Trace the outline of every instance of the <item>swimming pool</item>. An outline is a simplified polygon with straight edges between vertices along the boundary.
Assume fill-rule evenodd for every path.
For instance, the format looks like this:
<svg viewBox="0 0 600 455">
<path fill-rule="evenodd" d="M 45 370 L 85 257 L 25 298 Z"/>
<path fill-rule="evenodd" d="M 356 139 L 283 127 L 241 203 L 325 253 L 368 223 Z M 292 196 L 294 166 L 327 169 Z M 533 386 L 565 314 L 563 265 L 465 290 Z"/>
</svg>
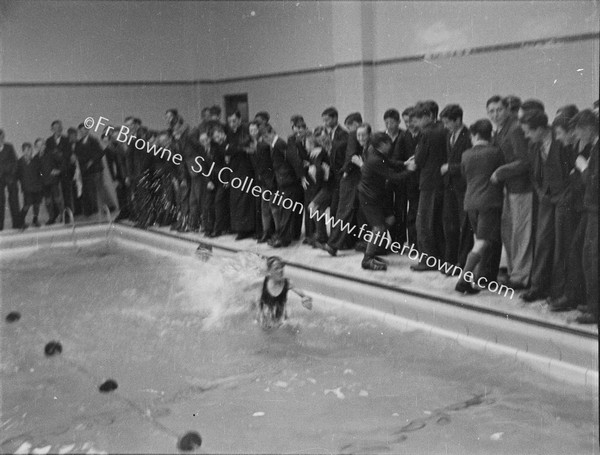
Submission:
<svg viewBox="0 0 600 455">
<path fill-rule="evenodd" d="M 102 242 L 77 249 L 70 247 L 45 249 L 4 258 L 1 263 L 2 315 L 18 310 L 21 320 L 2 326 L 0 371 L 2 387 L 1 452 L 40 448 L 52 452 L 96 452 L 177 453 L 176 439 L 188 431 L 198 431 L 203 437 L 202 453 L 598 453 L 598 391 L 557 382 L 510 359 L 478 353 L 448 341 L 429 337 L 418 331 L 399 331 L 359 313 L 330 308 L 316 296 L 312 313 L 304 309 L 295 297 L 290 298 L 291 317 L 287 325 L 274 332 L 264 332 L 255 325 L 249 306 L 253 296 L 238 290 L 260 274 L 261 260 L 251 255 L 212 259 L 205 263 L 195 257 L 180 257 Z M 51 340 L 61 341 L 63 353 L 52 357 L 44 356 L 44 345 Z M 118 389 L 108 394 L 99 393 L 98 386 L 108 378 L 117 381 Z"/>
</svg>

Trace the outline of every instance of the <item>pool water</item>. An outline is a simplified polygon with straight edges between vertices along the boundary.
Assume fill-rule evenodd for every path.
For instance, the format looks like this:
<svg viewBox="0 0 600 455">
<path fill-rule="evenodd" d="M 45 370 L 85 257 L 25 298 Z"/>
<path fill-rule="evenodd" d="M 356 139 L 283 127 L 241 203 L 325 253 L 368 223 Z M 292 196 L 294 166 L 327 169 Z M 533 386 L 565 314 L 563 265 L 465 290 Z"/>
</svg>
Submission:
<svg viewBox="0 0 600 455">
<path fill-rule="evenodd" d="M 2 317 L 0 372 L 1 387 L 0 453 L 39 449 L 55 453 L 177 453 L 177 439 L 188 431 L 197 431 L 203 438 L 201 453 L 485 453 L 598 454 L 598 391 L 557 382 L 510 359 L 478 353 L 417 331 L 403 332 L 373 320 L 360 311 L 330 309 L 316 297 L 313 311 L 305 310 L 296 296 L 289 297 L 290 320 L 277 330 L 265 332 L 257 326 L 250 304 L 257 294 L 263 265 L 258 257 L 247 255 L 202 261 L 194 257 L 176 257 L 124 246 L 99 244 L 80 249 L 57 248 L 0 258 Z M 44 345 L 59 340 L 63 349 L 60 355 L 45 357 Z M 117 382 L 118 390 L 101 394 L 97 388 L 109 378 Z M 8 324 L 4 319 L 11 310 L 21 312 L 21 320 Z"/>
</svg>

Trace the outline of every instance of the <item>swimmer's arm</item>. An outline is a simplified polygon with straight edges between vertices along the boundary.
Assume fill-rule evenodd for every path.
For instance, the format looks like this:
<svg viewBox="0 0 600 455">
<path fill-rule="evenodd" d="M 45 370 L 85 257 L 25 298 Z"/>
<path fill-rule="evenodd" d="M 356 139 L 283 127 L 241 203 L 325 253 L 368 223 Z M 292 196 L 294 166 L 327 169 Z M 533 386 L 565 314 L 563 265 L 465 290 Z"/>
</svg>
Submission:
<svg viewBox="0 0 600 455">
<path fill-rule="evenodd" d="M 302 305 L 309 310 L 312 309 L 312 299 L 311 297 L 306 295 L 303 290 L 294 287 L 292 283 L 290 281 L 289 284 L 289 289 L 299 296 L 300 298 L 301 296 Z"/>
</svg>

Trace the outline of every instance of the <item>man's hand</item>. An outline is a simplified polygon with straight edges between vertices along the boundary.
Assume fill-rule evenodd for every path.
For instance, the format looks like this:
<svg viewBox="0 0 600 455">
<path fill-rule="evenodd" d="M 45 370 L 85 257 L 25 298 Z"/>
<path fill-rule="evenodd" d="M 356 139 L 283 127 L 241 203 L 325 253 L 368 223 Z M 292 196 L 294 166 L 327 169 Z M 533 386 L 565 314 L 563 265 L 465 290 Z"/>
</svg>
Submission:
<svg viewBox="0 0 600 455">
<path fill-rule="evenodd" d="M 579 155 L 576 160 L 575 165 L 576 168 L 582 173 L 587 169 L 589 160 L 584 157 L 585 156 Z"/>
<path fill-rule="evenodd" d="M 412 158 L 406 161 L 405 162 L 405 166 L 408 171 L 412 172 L 416 171 L 417 167 L 417 166 L 415 162 Z"/>
<path fill-rule="evenodd" d="M 449 166 L 448 163 L 445 163 L 441 166 L 440 171 L 442 176 L 446 174 L 448 171 Z"/>
<path fill-rule="evenodd" d="M 207 184 L 207 188 L 209 191 L 213 191 L 215 188 L 215 186 L 213 182 L 211 181 L 210 180 Z"/>
<path fill-rule="evenodd" d="M 309 184 L 308 180 L 303 176 L 301 180 L 301 183 L 304 190 L 306 190 L 308 188 Z"/>
<path fill-rule="evenodd" d="M 361 156 L 357 155 L 353 155 L 351 159 L 351 162 L 360 168 L 363 166 L 364 162 Z"/>
<path fill-rule="evenodd" d="M 317 174 L 316 166 L 314 165 L 310 165 L 308 169 L 308 174 L 315 183 L 316 183 L 316 172 Z"/>
<path fill-rule="evenodd" d="M 496 184 L 500 183 L 499 182 L 498 175 L 497 176 L 497 171 L 494 171 L 490 178 L 491 183 Z"/>
<path fill-rule="evenodd" d="M 330 166 L 326 163 L 322 163 L 321 166 L 324 172 L 324 180 L 327 181 L 329 180 L 330 170 Z"/>
</svg>

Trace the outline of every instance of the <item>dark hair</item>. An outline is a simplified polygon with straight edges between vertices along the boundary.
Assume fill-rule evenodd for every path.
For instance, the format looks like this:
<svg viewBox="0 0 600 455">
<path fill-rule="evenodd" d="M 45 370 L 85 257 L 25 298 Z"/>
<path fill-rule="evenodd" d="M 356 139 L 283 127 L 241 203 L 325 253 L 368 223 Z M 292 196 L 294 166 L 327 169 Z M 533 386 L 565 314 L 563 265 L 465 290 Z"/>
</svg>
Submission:
<svg viewBox="0 0 600 455">
<path fill-rule="evenodd" d="M 535 110 L 543 112 L 545 111 L 545 107 L 543 103 L 539 100 L 535 99 L 529 99 L 525 101 L 521 105 L 520 109 L 524 111 L 525 112 Z"/>
<path fill-rule="evenodd" d="M 178 110 L 174 108 L 171 108 L 166 110 L 165 114 L 170 113 L 175 117 L 178 117 Z"/>
<path fill-rule="evenodd" d="M 368 123 L 361 123 L 357 129 L 357 130 L 361 128 L 366 128 L 367 130 L 367 132 L 370 136 L 372 133 L 372 128 L 370 124 Z"/>
<path fill-rule="evenodd" d="M 210 112 L 210 108 L 209 107 L 206 107 L 202 108 L 200 113 L 202 114 L 205 113 Z"/>
<path fill-rule="evenodd" d="M 431 117 L 433 115 L 429 107 L 422 103 L 418 103 L 414 108 L 412 112 L 412 116 L 419 118 L 422 118 L 426 116 Z"/>
<path fill-rule="evenodd" d="M 77 134 L 77 132 L 78 132 L 76 128 L 70 127 L 67 130 L 67 135 L 72 134 Z"/>
<path fill-rule="evenodd" d="M 213 115 L 220 116 L 222 111 L 220 106 L 216 105 L 214 105 L 210 107 L 209 110 L 210 115 Z"/>
<path fill-rule="evenodd" d="M 283 260 L 278 256 L 271 256 L 267 258 L 266 263 L 267 263 L 267 267 L 269 270 L 271 269 L 277 264 L 281 265 L 282 267 L 285 265 Z"/>
<path fill-rule="evenodd" d="M 487 119 L 479 119 L 469 127 L 470 134 L 474 136 L 477 135 L 481 138 L 488 141 L 492 139 L 491 138 L 493 127 L 491 122 Z M 496 100 L 492 102 L 497 102 Z"/>
<path fill-rule="evenodd" d="M 347 124 L 356 123 L 354 122 L 361 124 L 363 121 L 362 116 L 359 112 L 356 112 L 349 114 L 346 118 L 344 122 L 345 126 Z"/>
<path fill-rule="evenodd" d="M 559 114 L 561 115 L 556 116 L 553 121 L 552 124 L 552 128 L 556 128 L 559 127 L 563 129 L 565 131 L 570 131 L 574 125 L 572 125 L 571 118 L 570 118 L 565 115 Z"/>
<path fill-rule="evenodd" d="M 34 142 L 34 144 L 37 144 L 39 142 L 45 143 L 45 140 L 42 138 L 37 138 Z"/>
<path fill-rule="evenodd" d="M 259 123 L 255 120 L 253 120 L 249 122 L 248 125 L 248 126 L 253 125 L 257 127 L 257 128 L 259 127 Z"/>
<path fill-rule="evenodd" d="M 537 109 L 531 110 L 526 110 L 523 116 L 520 121 L 520 123 L 527 126 L 532 129 L 544 128 L 548 127 L 548 118 L 546 114 L 542 111 Z"/>
<path fill-rule="evenodd" d="M 321 115 L 322 116 L 328 116 L 334 118 L 338 118 L 338 112 L 336 108 L 334 107 L 329 107 L 323 111 Z"/>
<path fill-rule="evenodd" d="M 387 118 L 391 118 L 397 121 L 398 123 L 400 120 L 400 115 L 398 111 L 396 109 L 392 108 L 390 109 L 389 109 L 384 112 L 383 119 L 386 120 Z"/>
<path fill-rule="evenodd" d="M 576 105 L 572 104 L 571 104 L 560 107 L 557 111 L 556 114 L 557 117 L 562 116 L 569 118 L 567 119 L 572 119 L 579 111 L 579 110 Z"/>
<path fill-rule="evenodd" d="M 511 113 L 516 114 L 521 106 L 522 102 L 520 98 L 514 95 L 509 95 L 504 98 L 504 103 Z"/>
<path fill-rule="evenodd" d="M 459 119 L 462 121 L 463 117 L 463 111 L 461 107 L 457 104 L 449 104 L 444 108 L 440 114 L 440 118 L 446 118 L 452 121 L 455 121 Z"/>
<path fill-rule="evenodd" d="M 32 144 L 29 142 L 24 142 L 22 145 L 22 150 L 25 150 L 27 148 L 32 148 Z"/>
<path fill-rule="evenodd" d="M 255 114 L 255 118 L 258 117 L 259 117 L 265 120 L 266 123 L 268 123 L 270 119 L 270 116 L 268 112 L 264 111 L 260 111 Z"/>
<path fill-rule="evenodd" d="M 502 97 L 498 95 L 494 95 L 487 100 L 486 104 L 486 108 L 491 104 L 500 102 L 506 109 L 508 106 L 506 98 L 502 98 Z"/>
<path fill-rule="evenodd" d="M 215 123 L 213 124 L 212 124 L 208 131 L 209 137 L 213 138 L 212 137 L 216 131 L 218 131 L 225 132 L 224 127 L 219 123 Z"/>
<path fill-rule="evenodd" d="M 572 120 L 573 126 L 581 128 L 590 127 L 594 128 L 596 132 L 598 132 L 599 124 L 599 120 L 592 110 L 588 109 L 584 109 L 577 114 Z"/>
<path fill-rule="evenodd" d="M 412 112 L 414 108 L 413 106 L 410 106 L 403 110 L 403 111 L 401 115 L 403 116 L 401 117 L 408 116 L 410 117 L 411 113 Z"/>
<path fill-rule="evenodd" d="M 383 132 L 377 132 L 372 135 L 371 138 L 370 142 L 373 147 L 377 150 L 378 150 L 381 145 L 387 144 L 391 144 L 393 142 L 392 141 L 388 134 Z"/>
<path fill-rule="evenodd" d="M 439 111 L 439 107 L 437 103 L 435 101 L 431 100 L 427 100 L 422 103 L 429 109 L 430 113 L 431 111 L 431 116 L 433 120 L 437 119 Z"/>
<path fill-rule="evenodd" d="M 241 119 L 241 115 L 240 111 L 236 109 L 236 110 L 232 112 L 227 116 L 229 117 L 234 116 L 239 119 Z"/>
<path fill-rule="evenodd" d="M 136 117 L 133 118 L 133 123 L 139 125 L 137 126 L 142 125 L 142 120 Z"/>
<path fill-rule="evenodd" d="M 149 136 L 149 132 L 148 128 L 144 126 L 140 126 L 140 127 L 138 130 L 138 137 L 145 139 L 147 139 Z"/>
<path fill-rule="evenodd" d="M 273 127 L 269 124 L 267 124 L 260 127 L 259 132 L 261 136 L 265 135 L 266 134 L 270 134 L 275 133 L 275 131 Z"/>
<path fill-rule="evenodd" d="M 77 128 L 79 130 L 83 128 L 84 129 L 88 129 L 86 128 L 84 123 L 80 123 Z"/>
<path fill-rule="evenodd" d="M 58 123 L 62 125 L 62 122 L 59 120 L 54 120 L 51 124 L 51 128 L 55 126 L 54 125 Z"/>
<path fill-rule="evenodd" d="M 290 119 L 290 123 L 291 123 L 295 126 L 298 121 L 304 121 L 304 120 L 303 116 L 298 114 L 293 114 Z"/>
</svg>

